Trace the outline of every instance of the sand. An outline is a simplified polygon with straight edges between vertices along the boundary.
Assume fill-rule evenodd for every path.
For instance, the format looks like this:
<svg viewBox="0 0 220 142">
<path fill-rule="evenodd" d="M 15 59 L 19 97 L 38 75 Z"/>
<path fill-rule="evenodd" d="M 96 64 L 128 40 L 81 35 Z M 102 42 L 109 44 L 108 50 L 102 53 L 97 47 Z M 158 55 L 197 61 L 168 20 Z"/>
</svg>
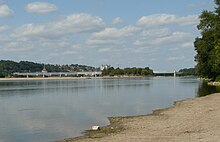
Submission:
<svg viewBox="0 0 220 142">
<path fill-rule="evenodd" d="M 220 141 L 220 94 L 213 94 L 208 96 L 200 98 L 190 99 L 178 102 L 169 108 L 155 111 L 153 114 L 143 116 L 123 117 L 109 118 L 111 123 L 109 126 L 101 127 L 101 129 L 97 131 L 89 131 L 83 136 L 71 139 L 62 140 L 59 142 L 215 142 Z"/>
</svg>

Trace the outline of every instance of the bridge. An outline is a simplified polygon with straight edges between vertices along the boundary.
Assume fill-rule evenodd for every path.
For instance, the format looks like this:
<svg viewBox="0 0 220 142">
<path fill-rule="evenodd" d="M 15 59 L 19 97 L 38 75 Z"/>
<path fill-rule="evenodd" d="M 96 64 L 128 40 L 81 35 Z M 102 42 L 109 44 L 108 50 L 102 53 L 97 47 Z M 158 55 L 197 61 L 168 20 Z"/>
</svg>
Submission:
<svg viewBox="0 0 220 142">
<path fill-rule="evenodd" d="M 84 72 L 36 72 L 28 73 L 30 72 L 25 73 L 21 73 L 17 72 L 13 73 L 14 76 L 22 76 L 22 77 L 24 76 L 28 78 L 29 77 L 48 77 L 55 76 L 62 77 L 75 76 L 79 77 L 80 76 L 99 76 L 103 73 L 99 71 L 84 71 L 86 72 L 82 71 Z"/>
</svg>

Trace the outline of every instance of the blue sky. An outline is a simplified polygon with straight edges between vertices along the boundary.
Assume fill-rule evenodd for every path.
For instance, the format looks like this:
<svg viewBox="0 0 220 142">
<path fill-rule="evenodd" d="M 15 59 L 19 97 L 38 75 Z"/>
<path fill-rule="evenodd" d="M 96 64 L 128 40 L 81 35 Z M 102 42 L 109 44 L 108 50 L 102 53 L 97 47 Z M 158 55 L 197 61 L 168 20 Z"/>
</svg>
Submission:
<svg viewBox="0 0 220 142">
<path fill-rule="evenodd" d="M 195 53 L 193 45 L 195 37 L 199 36 L 199 31 L 195 28 L 199 21 L 198 17 L 203 9 L 213 10 L 214 4 L 213 0 L 153 0 L 73 0 L 43 0 L 39 1 L 27 0 L 0 0 L 0 59 L 19 61 L 24 60 L 42 63 L 63 64 L 84 64 L 98 67 L 102 64 L 109 64 L 115 67 L 120 66 L 121 68 L 134 66 L 139 67 L 144 67 L 149 66 L 155 70 L 160 71 L 172 71 L 187 67 L 194 67 L 195 64 L 194 59 Z"/>
</svg>

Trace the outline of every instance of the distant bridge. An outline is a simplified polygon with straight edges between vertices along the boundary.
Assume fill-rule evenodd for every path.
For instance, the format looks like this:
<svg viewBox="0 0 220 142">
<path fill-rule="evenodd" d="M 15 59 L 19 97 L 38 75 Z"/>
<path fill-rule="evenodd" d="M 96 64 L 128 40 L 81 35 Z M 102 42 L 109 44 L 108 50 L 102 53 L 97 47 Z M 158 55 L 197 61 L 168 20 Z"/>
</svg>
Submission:
<svg viewBox="0 0 220 142">
<path fill-rule="evenodd" d="M 14 76 L 24 76 L 28 78 L 29 77 L 47 77 L 56 76 L 61 77 L 76 76 L 99 76 L 103 73 L 102 72 L 96 71 L 88 71 L 84 72 L 40 72 L 28 73 L 30 72 L 25 73 L 21 73 L 17 72 L 13 73 Z"/>
</svg>

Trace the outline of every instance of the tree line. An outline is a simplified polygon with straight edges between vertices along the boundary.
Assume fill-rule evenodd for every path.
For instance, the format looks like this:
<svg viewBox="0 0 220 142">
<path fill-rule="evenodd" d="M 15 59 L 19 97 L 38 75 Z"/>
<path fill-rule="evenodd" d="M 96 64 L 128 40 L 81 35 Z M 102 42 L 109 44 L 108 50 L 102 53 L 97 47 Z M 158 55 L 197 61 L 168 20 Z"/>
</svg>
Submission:
<svg viewBox="0 0 220 142">
<path fill-rule="evenodd" d="M 102 72 L 103 77 L 104 76 L 118 76 L 122 75 L 135 76 L 150 76 L 154 75 L 153 70 L 148 67 L 142 68 L 138 68 L 134 67 L 132 68 L 125 68 L 123 69 L 111 67 L 107 69 L 104 69 Z"/>
<path fill-rule="evenodd" d="M 181 76 L 198 76 L 198 72 L 196 68 L 183 68 L 185 69 L 181 69 L 177 72 L 181 73 Z"/>
<path fill-rule="evenodd" d="M 27 61 L 13 62 L 15 61 L 5 60 L 0 60 L 0 77 L 12 77 L 13 75 L 13 73 L 18 72 L 24 73 L 25 72 L 41 72 L 45 65 L 46 70 L 49 72 L 66 72 L 85 71 L 100 71 L 100 68 L 84 65 L 75 64 L 65 65 L 56 65 L 48 64 L 36 63 Z M 142 68 L 136 68 L 136 67 L 120 69 L 120 68 L 109 67 L 108 69 L 104 69 L 102 72 L 102 76 L 121 76 L 125 75 L 130 76 L 152 76 L 154 75 L 153 70 L 148 67 Z M 179 72 L 181 72 L 183 76 L 188 75 L 197 75 L 197 70 L 194 68 L 185 69 L 187 68 L 179 70 Z"/>
<path fill-rule="evenodd" d="M 99 69 L 91 66 L 89 66 L 76 64 L 66 65 L 58 65 L 46 64 L 36 63 L 27 61 L 13 62 L 15 61 L 5 60 L 1 60 L 0 63 L 0 77 L 8 77 L 12 76 L 13 73 L 18 72 L 22 72 L 20 73 L 27 72 L 41 72 L 45 65 L 46 70 L 49 72 L 63 72 L 80 71 L 95 71 Z"/>
<path fill-rule="evenodd" d="M 216 0 L 214 1 L 216 6 L 214 10 L 215 11 L 210 11 L 204 10 L 199 17 L 200 18 L 200 22 L 197 26 L 198 30 L 202 31 L 201 32 L 201 36 L 196 38 L 194 44 L 195 49 L 197 53 L 195 57 L 195 61 L 197 62 L 197 66 L 196 67 L 200 76 L 202 77 L 209 78 L 213 80 L 215 80 L 220 77 L 220 0 Z"/>
</svg>

